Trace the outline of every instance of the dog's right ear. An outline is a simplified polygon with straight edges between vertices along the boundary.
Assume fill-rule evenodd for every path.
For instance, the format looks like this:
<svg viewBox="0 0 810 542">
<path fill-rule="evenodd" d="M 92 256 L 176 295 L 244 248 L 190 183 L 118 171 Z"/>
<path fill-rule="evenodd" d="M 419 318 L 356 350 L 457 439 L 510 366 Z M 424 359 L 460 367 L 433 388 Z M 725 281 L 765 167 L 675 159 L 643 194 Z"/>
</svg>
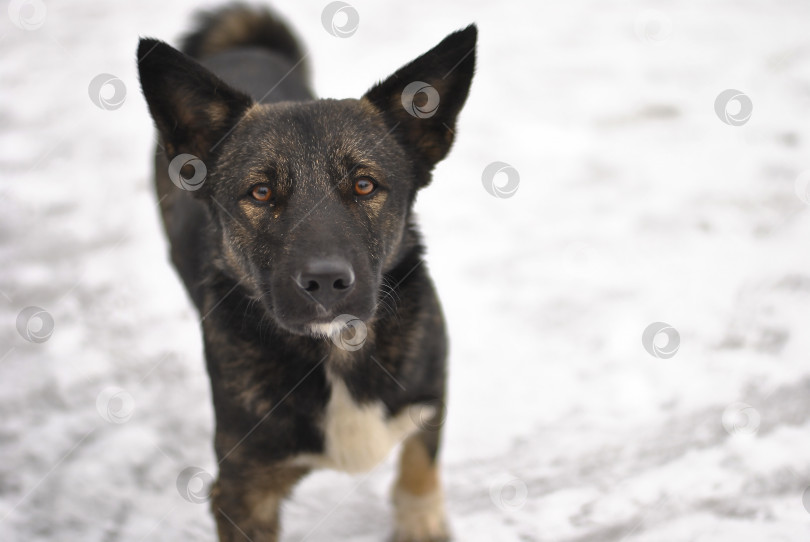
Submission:
<svg viewBox="0 0 810 542">
<path fill-rule="evenodd" d="M 140 39 L 138 51 L 138 61 L 141 86 L 151 114 L 159 131 L 168 160 L 182 153 L 192 154 L 205 163 L 212 155 L 215 148 L 233 127 L 248 108 L 253 105 L 253 100 L 245 94 L 229 86 L 195 60 L 163 42 L 152 39 Z"/>
</svg>

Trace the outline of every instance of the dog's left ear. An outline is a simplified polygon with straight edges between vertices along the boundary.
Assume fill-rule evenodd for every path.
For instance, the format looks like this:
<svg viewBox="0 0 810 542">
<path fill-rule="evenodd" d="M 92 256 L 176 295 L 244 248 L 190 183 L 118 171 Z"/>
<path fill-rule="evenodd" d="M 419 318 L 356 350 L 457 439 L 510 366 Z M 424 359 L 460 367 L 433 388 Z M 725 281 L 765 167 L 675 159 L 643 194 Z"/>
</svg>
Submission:
<svg viewBox="0 0 810 542">
<path fill-rule="evenodd" d="M 189 153 L 206 162 L 212 154 L 213 149 L 252 105 L 254 100 L 242 92 L 232 88 L 195 60 L 163 42 L 151 39 L 140 39 L 138 51 L 138 62 L 141 85 L 152 116 L 160 134 L 169 160 L 181 153 Z"/>
<path fill-rule="evenodd" d="M 431 50 L 399 69 L 391 76 L 368 91 L 363 98 L 369 102 L 382 113 L 393 135 L 417 158 L 416 162 L 421 174 L 427 179 L 429 173 L 435 165 L 446 156 L 453 142 L 456 118 L 467 98 L 475 66 L 477 29 L 474 24 L 465 29 L 452 33 Z"/>
</svg>

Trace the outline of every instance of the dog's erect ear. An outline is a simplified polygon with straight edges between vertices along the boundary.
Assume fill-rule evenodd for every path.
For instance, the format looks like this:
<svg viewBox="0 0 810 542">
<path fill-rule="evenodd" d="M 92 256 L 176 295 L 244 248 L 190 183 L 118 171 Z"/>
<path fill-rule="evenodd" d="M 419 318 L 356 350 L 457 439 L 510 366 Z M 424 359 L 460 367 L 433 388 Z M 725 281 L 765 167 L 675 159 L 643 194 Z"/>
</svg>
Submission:
<svg viewBox="0 0 810 542">
<path fill-rule="evenodd" d="M 399 69 L 391 76 L 368 91 L 363 97 L 383 114 L 394 136 L 416 155 L 417 163 L 422 173 L 428 174 L 433 166 L 446 156 L 453 142 L 456 118 L 466 100 L 475 67 L 477 29 L 474 24 L 465 29 L 452 33 L 431 50 Z"/>
<path fill-rule="evenodd" d="M 151 114 L 160 133 L 169 160 L 181 153 L 190 153 L 205 162 L 210 156 L 213 149 L 254 102 L 249 96 L 229 86 L 193 59 L 161 41 L 141 38 L 138 50 L 138 60 L 141 85 Z"/>
</svg>

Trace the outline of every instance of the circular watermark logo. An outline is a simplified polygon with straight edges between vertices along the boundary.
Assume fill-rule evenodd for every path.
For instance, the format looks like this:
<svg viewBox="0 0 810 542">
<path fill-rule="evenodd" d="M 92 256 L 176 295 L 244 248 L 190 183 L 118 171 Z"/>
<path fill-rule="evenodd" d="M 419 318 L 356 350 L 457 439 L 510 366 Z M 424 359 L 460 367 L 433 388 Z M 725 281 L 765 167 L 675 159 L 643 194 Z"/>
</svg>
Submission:
<svg viewBox="0 0 810 542">
<path fill-rule="evenodd" d="M 797 177 L 794 184 L 795 193 L 802 202 L 806 204 L 810 204 L 810 169 L 801 172 Z"/>
<path fill-rule="evenodd" d="M 413 81 L 404 88 L 401 94 L 401 102 L 403 107 L 408 113 L 414 117 L 422 119 L 429 118 L 435 115 L 438 109 L 440 101 L 440 96 L 437 90 L 429 84 L 421 81 Z"/>
<path fill-rule="evenodd" d="M 206 502 L 210 499 L 214 478 L 210 473 L 199 467 L 191 466 L 182 470 L 179 474 L 176 481 L 176 487 L 181 497 L 189 502 L 197 504 Z"/>
<path fill-rule="evenodd" d="M 176 156 L 170 161 L 168 169 L 168 174 L 171 180 L 178 188 L 189 191 L 195 191 L 201 188 L 207 176 L 207 168 L 202 160 L 191 154 L 187 154 L 183 153 Z M 189 175 L 189 173 L 193 168 L 193 174 Z"/>
<path fill-rule="evenodd" d="M 519 478 L 505 474 L 498 477 L 490 486 L 490 498 L 497 508 L 503 511 L 517 510 L 526 504 L 528 493 L 528 488 L 524 481 Z"/>
<path fill-rule="evenodd" d="M 348 314 L 343 314 L 333 319 L 331 324 L 336 331 L 330 337 L 334 344 L 340 348 L 347 351 L 356 351 L 363 347 L 368 334 L 367 326 L 363 321 L 356 317 Z"/>
<path fill-rule="evenodd" d="M 678 353 L 678 349 L 681 345 L 681 334 L 672 326 L 663 322 L 654 322 L 647 326 L 641 336 L 641 343 L 646 351 L 652 356 L 662 359 L 668 359 Z M 666 342 L 661 344 L 663 337 L 666 337 Z"/>
<path fill-rule="evenodd" d="M 444 403 L 438 399 L 434 399 L 409 406 L 408 411 L 409 415 L 416 426 L 421 430 L 434 432 L 441 429 L 446 419 L 446 411 Z"/>
<path fill-rule="evenodd" d="M 483 169 L 482 178 L 482 183 L 485 189 L 490 195 L 503 199 L 509 198 L 515 195 L 520 183 L 520 177 L 518 171 L 508 163 L 497 161 L 491 163 Z M 505 177 L 505 182 L 496 182 L 496 179 Z"/>
<path fill-rule="evenodd" d="M 638 39 L 648 44 L 656 46 L 662 45 L 672 37 L 673 26 L 671 18 L 666 14 L 660 11 L 651 9 L 639 12 L 635 17 L 634 26 L 635 33 Z"/>
<path fill-rule="evenodd" d="M 335 1 L 326 5 L 322 12 L 321 19 L 323 27 L 327 32 L 336 37 L 345 38 L 351 37 L 357 30 L 359 26 L 359 14 L 353 6 L 343 1 Z"/>
<path fill-rule="evenodd" d="M 54 327 L 54 319 L 45 309 L 35 306 L 30 306 L 23 309 L 18 315 L 16 321 L 16 327 L 18 332 L 23 339 L 33 343 L 42 343 L 48 340 L 53 333 Z"/>
<path fill-rule="evenodd" d="M 728 406 L 724 411 L 722 415 L 722 425 L 729 434 L 734 435 L 751 435 L 756 433 L 760 427 L 761 417 L 758 411 L 752 406 L 748 404 L 740 402 L 735 402 Z"/>
<path fill-rule="evenodd" d="M 133 414 L 135 407 L 135 402 L 131 394 L 119 387 L 112 386 L 101 391 L 97 397 L 96 402 L 96 409 L 100 416 L 106 421 L 113 424 L 122 424 L 130 420 Z"/>
<path fill-rule="evenodd" d="M 121 107 L 125 101 L 126 97 L 126 87 L 123 81 L 114 75 L 106 73 L 102 73 L 94 77 L 91 81 L 88 87 L 88 94 L 92 102 L 98 107 L 105 110 L 115 110 Z"/>
<path fill-rule="evenodd" d="M 804 490 L 804 491 L 802 495 L 802 503 L 805 509 L 809 514 L 810 512 L 810 486 Z"/>
<path fill-rule="evenodd" d="M 714 108 L 718 118 L 726 124 L 733 126 L 741 126 L 748 122 L 751 116 L 753 108 L 753 104 L 750 98 L 741 91 L 734 89 L 727 89 L 719 94 L 716 99 L 714 104 Z"/>
<path fill-rule="evenodd" d="M 10 0 L 8 7 L 8 14 L 12 23 L 20 29 L 29 31 L 38 29 L 43 25 L 47 16 L 47 9 L 43 0 Z"/>
</svg>

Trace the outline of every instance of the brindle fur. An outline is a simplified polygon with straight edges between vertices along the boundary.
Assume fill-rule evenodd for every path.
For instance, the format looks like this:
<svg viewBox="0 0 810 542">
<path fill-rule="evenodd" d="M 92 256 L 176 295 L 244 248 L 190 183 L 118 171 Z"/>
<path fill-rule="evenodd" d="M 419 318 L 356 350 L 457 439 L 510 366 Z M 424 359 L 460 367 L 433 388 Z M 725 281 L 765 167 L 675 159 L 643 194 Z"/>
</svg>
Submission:
<svg viewBox="0 0 810 542">
<path fill-rule="evenodd" d="M 447 154 L 453 141 L 456 117 L 465 101 L 474 69 L 476 32 L 474 25 L 448 36 L 442 43 L 373 88 L 359 100 L 316 100 L 308 86 L 304 56 L 289 30 L 271 13 L 238 5 L 203 15 L 196 31 L 186 38 L 182 53 L 157 40 L 141 39 L 138 58 L 142 87 L 162 143 L 155 160 L 157 189 L 173 262 L 200 315 L 216 417 L 215 449 L 220 469 L 211 502 L 221 541 L 277 541 L 280 503 L 309 468 L 295 459 L 324 452 L 323 414 L 331 394 L 330 376 L 342 379 L 357 405 L 381 401 L 388 416 L 394 417 L 413 405 L 440 405 L 433 418 L 406 439 L 396 489 L 416 497 L 431 492 L 440 495 L 437 461 L 445 386 L 446 337 L 439 303 L 422 257 L 422 244 L 410 212 L 417 190 L 430 182 L 433 166 Z M 326 313 L 299 293 L 291 278 L 303 260 L 334 254 L 351 262 L 357 279 L 352 291 Z M 309 330 L 309 322 L 351 313 L 366 322 L 369 336 L 361 349 L 348 352 Z M 168 161 L 182 153 L 193 154 L 204 162 L 209 172 L 201 189 L 191 192 L 177 188 L 168 177 Z M 431 118 L 415 118 L 401 104 L 401 90 L 411 81 L 424 81 L 440 91 L 440 109 Z M 378 179 L 385 187 L 368 200 L 358 200 L 351 192 L 351 180 L 361 174 Z M 274 206 L 258 206 L 246 196 L 257 182 L 272 186 Z M 441 540 L 445 532 L 426 533 L 417 540 Z M 400 541 L 409 537 L 407 528 L 395 534 Z"/>
</svg>

